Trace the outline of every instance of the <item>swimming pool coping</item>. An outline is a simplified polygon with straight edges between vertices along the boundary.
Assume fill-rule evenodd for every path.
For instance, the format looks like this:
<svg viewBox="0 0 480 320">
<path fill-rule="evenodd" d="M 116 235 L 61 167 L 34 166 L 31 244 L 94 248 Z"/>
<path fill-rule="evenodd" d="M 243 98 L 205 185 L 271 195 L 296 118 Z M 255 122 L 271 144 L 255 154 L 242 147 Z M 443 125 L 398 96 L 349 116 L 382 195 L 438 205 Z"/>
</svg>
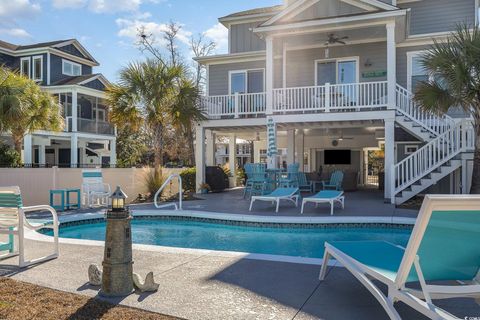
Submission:
<svg viewBox="0 0 480 320">
<path fill-rule="evenodd" d="M 302 224 L 379 224 L 414 225 L 417 219 L 405 217 L 393 217 L 343 216 L 311 217 L 259 216 L 187 210 L 137 210 L 133 209 L 131 213 L 133 217 L 178 217 L 221 220 L 256 223 Z M 186 248 L 172 247 L 142 244 L 133 244 L 132 247 L 136 250 L 178 254 L 215 255 L 215 256 L 237 258 L 306 264 L 321 265 L 323 259 L 267 254 L 262 254 L 243 252 Z M 98 212 L 75 214 L 59 217 L 60 224 L 72 222 L 100 219 L 104 218 L 104 210 Z M 66 244 L 93 246 L 104 246 L 104 241 L 66 238 L 59 237 L 59 243 Z M 27 239 L 45 242 L 53 242 L 51 237 L 32 230 L 27 229 L 25 236 Z M 336 261 L 332 261 L 329 265 L 336 265 Z"/>
</svg>

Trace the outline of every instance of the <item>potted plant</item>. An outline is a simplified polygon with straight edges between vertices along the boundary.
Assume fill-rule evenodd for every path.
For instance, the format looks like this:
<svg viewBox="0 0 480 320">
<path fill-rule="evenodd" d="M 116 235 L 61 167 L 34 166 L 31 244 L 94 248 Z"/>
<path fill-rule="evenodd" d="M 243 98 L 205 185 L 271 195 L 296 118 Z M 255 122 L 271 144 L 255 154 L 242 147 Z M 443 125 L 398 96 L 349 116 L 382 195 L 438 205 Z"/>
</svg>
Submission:
<svg viewBox="0 0 480 320">
<path fill-rule="evenodd" d="M 210 186 L 206 183 L 201 183 L 199 189 L 200 187 L 201 194 L 206 194 L 211 190 Z"/>
</svg>

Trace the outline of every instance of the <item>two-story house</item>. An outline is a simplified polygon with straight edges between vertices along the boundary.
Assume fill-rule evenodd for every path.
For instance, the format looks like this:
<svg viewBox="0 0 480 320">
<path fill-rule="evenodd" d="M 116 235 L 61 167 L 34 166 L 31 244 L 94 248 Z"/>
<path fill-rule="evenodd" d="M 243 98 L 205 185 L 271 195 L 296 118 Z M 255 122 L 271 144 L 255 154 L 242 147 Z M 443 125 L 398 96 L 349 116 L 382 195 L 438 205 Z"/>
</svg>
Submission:
<svg viewBox="0 0 480 320">
<path fill-rule="evenodd" d="M 100 65 L 85 48 L 76 39 L 71 39 L 25 45 L 15 45 L 0 40 L 0 64 L 19 72 L 35 81 L 46 91 L 57 97 L 59 102 L 62 106 L 62 113 L 65 119 L 65 127 L 63 132 L 53 132 L 42 130 L 34 132 L 25 136 L 24 141 L 23 161 L 27 165 L 74 167 L 107 164 L 114 165 L 116 161 L 116 144 L 115 129 L 108 121 L 108 110 L 105 99 L 105 89 L 108 82 L 102 74 L 93 73 L 93 67 Z"/>
<path fill-rule="evenodd" d="M 420 64 L 420 55 L 436 41 L 444 41 L 460 22 L 474 26 L 478 19 L 478 0 L 286 0 L 280 5 L 234 13 L 218 19 L 229 31 L 229 52 L 225 54 L 201 57 L 196 60 L 207 67 L 206 93 L 201 103 L 209 119 L 197 126 L 197 183 L 204 181 L 205 165 L 211 165 L 214 135 L 229 135 L 233 147 L 237 138 L 254 141 L 255 162 L 259 162 L 261 154 L 267 154 L 269 167 L 280 167 L 279 149 L 287 149 L 287 163 L 299 162 L 306 171 L 349 171 L 358 177 L 358 184 L 364 184 L 368 175 L 368 152 L 372 150 L 384 150 L 384 171 L 385 199 L 400 204 L 422 192 L 468 192 L 471 179 L 473 136 L 469 122 L 460 114 L 440 116 L 422 111 L 412 100 L 412 94 L 418 82 L 429 77 Z"/>
</svg>

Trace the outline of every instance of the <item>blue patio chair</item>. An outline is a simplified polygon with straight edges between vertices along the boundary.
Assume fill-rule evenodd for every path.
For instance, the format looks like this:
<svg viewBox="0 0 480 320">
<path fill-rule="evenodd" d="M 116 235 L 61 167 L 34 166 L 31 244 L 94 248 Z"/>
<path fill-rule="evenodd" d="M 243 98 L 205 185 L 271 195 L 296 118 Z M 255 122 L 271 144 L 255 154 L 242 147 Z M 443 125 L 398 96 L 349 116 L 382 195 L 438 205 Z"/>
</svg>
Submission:
<svg viewBox="0 0 480 320">
<path fill-rule="evenodd" d="M 313 192 L 313 183 L 312 181 L 308 181 L 305 173 L 303 172 L 299 172 L 297 175 L 298 186 L 300 190 L 300 191 Z"/>
<path fill-rule="evenodd" d="M 279 181 L 279 187 L 284 188 L 297 187 L 299 186 L 298 182 L 299 164 L 299 163 L 288 164 L 286 175 L 281 177 Z"/>
<path fill-rule="evenodd" d="M 395 302 L 400 301 L 413 308 L 432 319 L 458 319 L 434 304 L 432 299 L 443 299 L 463 297 L 480 297 L 480 284 L 478 278 L 480 266 L 480 195 L 426 195 L 407 246 L 404 248 L 385 241 L 364 241 L 326 242 L 324 256 L 319 277 L 322 282 L 325 278 L 329 259 L 334 258 L 356 277 L 374 296 L 381 304 L 391 319 L 401 319 L 394 306 Z M 383 293 L 371 278 L 387 285 L 387 295 Z M 415 282 L 420 289 L 414 289 Z"/>
<path fill-rule="evenodd" d="M 342 186 L 344 175 L 343 171 L 337 170 L 332 173 L 332 174 L 329 181 L 323 181 L 322 184 L 323 189 L 333 189 L 338 191 L 342 190 Z"/>
<path fill-rule="evenodd" d="M 267 186 L 266 185 L 268 182 L 265 165 L 260 163 L 254 164 L 249 164 L 245 166 L 245 170 L 247 177 L 246 185 L 244 191 L 244 199 L 247 193 L 251 196 L 255 194 L 264 194 Z"/>
</svg>

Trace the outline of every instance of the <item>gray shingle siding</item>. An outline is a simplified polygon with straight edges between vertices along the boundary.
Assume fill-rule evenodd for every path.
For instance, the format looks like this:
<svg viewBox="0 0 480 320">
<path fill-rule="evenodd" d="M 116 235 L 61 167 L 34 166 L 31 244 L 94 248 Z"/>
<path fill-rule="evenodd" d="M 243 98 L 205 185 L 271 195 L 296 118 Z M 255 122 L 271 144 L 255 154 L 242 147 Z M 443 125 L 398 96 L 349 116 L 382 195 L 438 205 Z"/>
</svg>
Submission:
<svg viewBox="0 0 480 320">
<path fill-rule="evenodd" d="M 101 91 L 105 91 L 105 87 L 102 82 L 97 79 L 92 81 L 91 81 L 82 85 L 82 86 Z"/>
<path fill-rule="evenodd" d="M 51 66 L 51 73 L 50 80 L 51 78 L 51 83 L 54 83 L 69 76 L 64 75 L 62 72 L 62 59 L 64 59 L 70 61 L 70 60 L 63 58 L 54 54 L 51 54 L 50 62 Z M 92 68 L 91 66 L 83 65 L 82 63 L 82 75 L 85 75 L 92 74 Z"/>
<path fill-rule="evenodd" d="M 364 13 L 365 10 L 349 4 L 336 0 L 324 0 L 311 6 L 310 7 L 291 19 L 291 21 L 296 21 L 309 20 L 319 18 L 332 17 L 360 13 Z"/>
<path fill-rule="evenodd" d="M 256 61 L 236 63 L 209 65 L 209 95 L 224 95 L 228 94 L 229 88 L 228 90 L 229 81 L 228 77 L 229 71 L 236 70 L 257 69 L 261 68 L 265 68 L 265 61 Z"/>
<path fill-rule="evenodd" d="M 401 8 L 411 8 L 410 27 L 410 35 L 450 31 L 454 30 L 456 24 L 461 22 L 473 25 L 475 21 L 475 0 L 421 0 L 423 1 L 411 2 L 397 5 Z"/>
<path fill-rule="evenodd" d="M 9 55 L 2 53 L 0 53 L 0 65 L 4 65 L 9 68 L 12 69 L 19 69 L 19 59 Z"/>
<path fill-rule="evenodd" d="M 396 57 L 397 63 L 396 67 L 397 71 L 397 83 L 404 87 L 405 88 L 407 88 L 407 52 L 411 52 L 418 51 L 427 50 L 432 47 L 429 45 L 423 45 L 421 46 L 417 46 L 397 48 Z"/>
<path fill-rule="evenodd" d="M 256 27 L 262 22 L 252 22 L 254 23 L 239 24 L 235 24 L 231 26 L 230 33 L 231 33 L 230 37 L 231 41 L 230 48 L 230 52 L 234 53 L 265 50 L 266 46 L 265 41 L 261 39 L 250 30 Z"/>
<path fill-rule="evenodd" d="M 66 46 L 55 48 L 59 50 L 73 55 L 79 57 L 86 59 L 88 59 L 88 57 L 87 57 L 80 52 L 74 45 L 71 44 Z"/>
</svg>

